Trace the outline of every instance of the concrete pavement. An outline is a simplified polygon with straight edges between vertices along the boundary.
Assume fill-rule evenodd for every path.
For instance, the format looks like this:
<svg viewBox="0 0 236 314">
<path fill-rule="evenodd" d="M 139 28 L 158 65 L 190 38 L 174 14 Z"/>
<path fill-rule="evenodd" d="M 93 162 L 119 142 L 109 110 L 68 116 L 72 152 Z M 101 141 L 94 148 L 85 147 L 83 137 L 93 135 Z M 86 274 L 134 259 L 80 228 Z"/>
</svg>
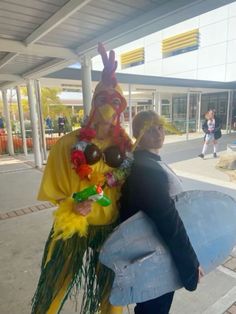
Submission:
<svg viewBox="0 0 236 314">
<path fill-rule="evenodd" d="M 23 314 L 30 313 L 30 301 L 37 283 L 43 247 L 52 223 L 52 209 L 50 204 L 36 201 L 36 195 L 42 175 L 41 171 L 32 168 L 28 162 L 21 158 L 0 157 L 0 246 L 1 250 L 0 261 L 0 314 Z M 236 313 L 236 248 L 224 264 L 216 270 L 203 278 L 196 292 L 190 293 L 182 289 L 177 292 L 170 314 L 209 314 Z M 176 141 L 174 137 L 168 139 L 163 151 L 163 157 L 182 179 L 186 189 L 197 189 L 218 190 L 236 197 L 236 183 L 230 181 L 228 174 L 215 168 L 217 160 L 209 156 L 204 160 L 197 157 L 202 145 L 202 139 L 194 139 L 188 142 Z M 226 144 L 236 139 L 236 135 L 222 137 L 220 145 L 221 154 L 226 148 Z M 74 304 L 69 300 L 63 309 L 62 314 L 74 314 Z M 133 306 L 129 307 L 131 314 Z"/>
</svg>

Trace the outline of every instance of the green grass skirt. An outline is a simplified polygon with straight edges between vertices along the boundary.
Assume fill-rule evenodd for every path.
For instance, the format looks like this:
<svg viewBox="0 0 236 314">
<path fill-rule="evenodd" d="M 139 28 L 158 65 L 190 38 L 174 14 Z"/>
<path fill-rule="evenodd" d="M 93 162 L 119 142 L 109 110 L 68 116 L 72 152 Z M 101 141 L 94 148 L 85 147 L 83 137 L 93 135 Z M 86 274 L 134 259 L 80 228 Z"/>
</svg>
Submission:
<svg viewBox="0 0 236 314">
<path fill-rule="evenodd" d="M 80 294 L 82 298 L 82 302 L 80 309 L 80 314 L 92 314 L 99 313 L 101 302 L 109 293 L 111 288 L 114 276 L 113 272 L 98 262 L 99 251 L 103 243 L 118 223 L 114 224 L 105 226 L 90 226 L 87 237 L 79 237 L 77 234 L 65 241 L 60 239 L 56 241 L 50 260 L 46 263 L 49 249 L 52 239 L 53 229 L 51 232 L 46 244 L 42 261 L 41 273 L 36 291 L 32 303 L 32 314 L 46 314 L 53 300 L 60 290 L 62 282 L 70 274 L 71 280 L 61 301 L 60 307 L 57 313 L 60 313 L 63 305 L 69 296 L 74 296 L 77 301 Z M 65 271 L 65 265 L 67 265 Z"/>
</svg>

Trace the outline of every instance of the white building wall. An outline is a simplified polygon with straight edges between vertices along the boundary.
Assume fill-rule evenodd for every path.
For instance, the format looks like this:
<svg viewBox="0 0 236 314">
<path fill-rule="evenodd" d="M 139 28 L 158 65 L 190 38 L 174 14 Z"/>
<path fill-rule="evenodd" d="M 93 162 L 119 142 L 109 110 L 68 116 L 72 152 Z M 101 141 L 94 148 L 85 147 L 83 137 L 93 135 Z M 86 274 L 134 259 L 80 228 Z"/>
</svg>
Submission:
<svg viewBox="0 0 236 314">
<path fill-rule="evenodd" d="M 202 80 L 220 81 L 225 81 L 224 78 L 225 69 L 225 65 L 216 65 L 218 66 L 214 66 L 202 68 L 198 68 L 197 79 Z"/>
<path fill-rule="evenodd" d="M 182 54 L 167 58 L 164 58 L 162 62 L 163 64 L 163 70 L 162 72 L 163 76 L 172 76 L 172 73 L 176 77 L 178 77 L 178 73 L 188 72 L 196 69 L 197 65 L 197 51 L 190 51 L 192 52 L 185 53 L 185 57 L 183 59 L 183 54 Z"/>
<path fill-rule="evenodd" d="M 158 32 L 152 34 L 123 46 L 115 49 L 118 62 L 118 71 L 124 73 L 140 74 L 181 78 L 206 80 L 225 81 L 236 81 L 236 1 L 230 4 L 175 25 Z M 200 39 L 199 49 L 167 58 L 162 58 L 161 44 L 163 39 L 194 29 L 199 27 Z M 140 47 L 145 47 L 145 62 L 144 64 L 128 68 L 122 70 L 120 66 L 120 54 Z M 93 59 L 93 69 L 101 70 L 102 68 L 100 57 L 98 56 Z"/>
</svg>

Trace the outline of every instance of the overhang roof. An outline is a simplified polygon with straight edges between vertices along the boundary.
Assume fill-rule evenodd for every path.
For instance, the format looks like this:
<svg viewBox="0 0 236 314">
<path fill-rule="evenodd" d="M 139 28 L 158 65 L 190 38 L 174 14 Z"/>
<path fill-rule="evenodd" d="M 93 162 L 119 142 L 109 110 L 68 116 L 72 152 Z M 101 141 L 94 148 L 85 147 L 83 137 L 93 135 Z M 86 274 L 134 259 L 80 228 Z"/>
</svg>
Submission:
<svg viewBox="0 0 236 314">
<path fill-rule="evenodd" d="M 7 88 L 23 82 L 27 79 L 41 77 L 79 61 L 83 55 L 87 54 L 91 57 L 96 55 L 97 42 L 100 41 L 104 43 L 107 49 L 112 49 L 161 29 L 235 1 L 229 0 L 130 0 L 25 0 L 1 0 L 0 7 L 0 89 Z"/>
<path fill-rule="evenodd" d="M 121 85 L 125 84 L 129 84 L 138 86 L 139 88 L 143 87 L 143 89 L 158 89 L 158 87 L 164 87 L 168 86 L 173 92 L 174 88 L 180 91 L 200 91 L 205 93 L 223 90 L 229 90 L 236 89 L 236 82 L 226 82 L 214 81 L 200 80 L 186 79 L 166 77 L 155 76 L 141 75 L 130 74 L 124 73 L 116 73 L 116 77 L 118 81 Z M 81 84 L 82 74 L 81 69 L 66 68 L 49 74 L 41 80 L 48 83 L 51 78 L 53 84 L 54 81 L 56 86 L 60 82 L 70 82 L 73 86 L 73 83 Z M 92 81 L 97 83 L 101 78 L 101 71 L 92 71 Z"/>
</svg>

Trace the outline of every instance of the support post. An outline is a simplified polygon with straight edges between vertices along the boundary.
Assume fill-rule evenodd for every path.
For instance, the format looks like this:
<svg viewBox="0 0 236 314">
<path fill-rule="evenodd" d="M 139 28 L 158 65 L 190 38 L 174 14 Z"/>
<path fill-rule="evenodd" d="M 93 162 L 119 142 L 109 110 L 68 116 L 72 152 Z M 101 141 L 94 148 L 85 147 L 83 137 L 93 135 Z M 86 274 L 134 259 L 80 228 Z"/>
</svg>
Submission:
<svg viewBox="0 0 236 314">
<path fill-rule="evenodd" d="M 83 101 L 84 115 L 85 117 L 88 116 L 91 108 L 92 94 L 92 87 L 91 68 L 91 58 L 86 55 L 85 54 L 82 58 L 81 66 L 82 82 L 82 87 Z"/>
<path fill-rule="evenodd" d="M 35 81 L 36 101 L 37 99 L 36 103 L 38 115 L 39 121 L 39 129 L 41 141 L 41 154 L 43 158 L 43 163 L 46 163 L 47 157 L 46 139 L 45 135 L 44 120 L 42 110 L 41 92 L 40 81 L 38 80 Z"/>
<path fill-rule="evenodd" d="M 190 105 L 190 93 L 188 90 L 187 97 L 187 103 L 186 118 L 186 139 L 188 142 L 189 138 L 189 121 Z"/>
<path fill-rule="evenodd" d="M 161 94 L 159 91 L 157 94 L 157 112 L 160 116 L 161 114 Z"/>
<path fill-rule="evenodd" d="M 231 90 L 229 90 L 228 93 L 228 97 L 227 110 L 226 127 L 226 132 L 228 135 L 231 131 L 231 127 L 232 113 L 232 107 L 233 95 Z"/>
<path fill-rule="evenodd" d="M 9 155 L 14 156 L 14 147 L 13 143 L 12 130 L 10 117 L 10 113 L 8 103 L 7 94 L 7 90 L 2 90 L 2 94 L 4 110 L 4 114 L 6 123 L 7 136 L 7 140 L 8 150 Z"/>
<path fill-rule="evenodd" d="M 233 113 L 233 100 L 234 92 L 235 91 L 231 90 L 231 100 L 230 104 L 229 117 L 229 134 L 231 134 L 232 130 Z"/>
<path fill-rule="evenodd" d="M 18 105 L 19 118 L 20 122 L 21 132 L 23 147 L 24 154 L 26 157 L 28 153 L 27 150 L 27 146 L 25 130 L 24 119 L 23 111 L 22 107 L 21 98 L 20 87 L 18 86 L 16 86 L 17 101 Z"/>
<path fill-rule="evenodd" d="M 131 138 L 133 136 L 132 131 L 132 106 L 131 91 L 131 84 L 128 85 L 129 96 L 128 100 L 129 116 L 129 134 Z"/>
<path fill-rule="evenodd" d="M 197 123 L 198 127 L 197 130 L 198 128 L 198 132 L 200 132 L 202 128 L 201 123 L 201 94 L 202 96 L 201 91 L 198 95 L 198 119 Z"/>
<path fill-rule="evenodd" d="M 40 150 L 40 146 L 38 128 L 38 120 L 36 106 L 36 102 L 34 90 L 33 85 L 33 81 L 31 80 L 29 80 L 27 84 L 27 88 L 29 104 L 30 112 L 31 124 L 32 132 L 33 146 L 35 165 L 35 167 L 40 168 L 42 167 L 42 159 Z"/>
</svg>

